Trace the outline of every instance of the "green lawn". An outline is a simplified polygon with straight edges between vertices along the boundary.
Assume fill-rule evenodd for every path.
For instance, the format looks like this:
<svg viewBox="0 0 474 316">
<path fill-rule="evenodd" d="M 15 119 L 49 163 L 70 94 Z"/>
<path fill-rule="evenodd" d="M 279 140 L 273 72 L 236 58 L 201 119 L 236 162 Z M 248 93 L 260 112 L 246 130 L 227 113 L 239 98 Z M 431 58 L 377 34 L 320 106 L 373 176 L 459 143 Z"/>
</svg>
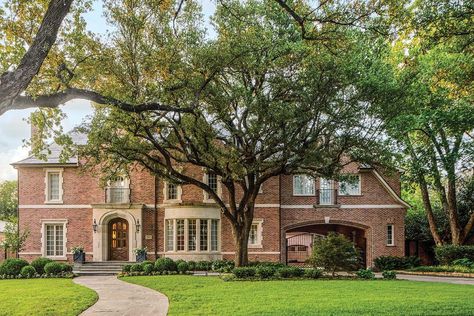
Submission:
<svg viewBox="0 0 474 316">
<path fill-rule="evenodd" d="M 372 281 L 342 280 L 266 281 L 255 282 L 243 281 L 225 282 L 216 277 L 182 276 L 161 276 L 141 277 L 126 277 L 122 280 L 159 290 L 170 298 L 170 315 L 472 315 L 474 308 L 474 286 L 424 282 L 402 281 L 403 280 L 389 281 L 380 280 Z"/>
<path fill-rule="evenodd" d="M 93 291 L 77 284 L 73 283 L 72 279 L 21 279 L 19 280 L 0 280 L 0 315 L 77 315 L 97 301 L 97 294 Z"/>
</svg>

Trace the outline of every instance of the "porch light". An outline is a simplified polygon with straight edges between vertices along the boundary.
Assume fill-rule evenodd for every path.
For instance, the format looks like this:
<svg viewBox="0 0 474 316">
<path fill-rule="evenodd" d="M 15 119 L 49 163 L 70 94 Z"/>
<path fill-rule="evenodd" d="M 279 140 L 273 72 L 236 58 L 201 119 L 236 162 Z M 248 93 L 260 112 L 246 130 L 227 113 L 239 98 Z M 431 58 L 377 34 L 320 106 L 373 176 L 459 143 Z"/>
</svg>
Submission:
<svg viewBox="0 0 474 316">
<path fill-rule="evenodd" d="M 97 228 L 98 226 L 96 222 L 96 219 L 94 219 L 92 227 L 93 227 L 94 234 L 95 233 L 97 232 Z"/>
<path fill-rule="evenodd" d="M 140 232 L 140 223 L 139 219 L 137 219 L 136 228 L 137 233 Z"/>
</svg>

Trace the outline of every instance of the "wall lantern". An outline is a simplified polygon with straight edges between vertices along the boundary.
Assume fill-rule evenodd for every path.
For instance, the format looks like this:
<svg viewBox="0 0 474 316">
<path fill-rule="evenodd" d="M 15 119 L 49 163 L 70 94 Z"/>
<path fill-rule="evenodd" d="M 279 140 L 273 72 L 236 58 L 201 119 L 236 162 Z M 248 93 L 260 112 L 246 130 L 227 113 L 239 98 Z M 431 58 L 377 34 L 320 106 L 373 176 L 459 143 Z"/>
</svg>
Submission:
<svg viewBox="0 0 474 316">
<path fill-rule="evenodd" d="M 96 222 L 96 219 L 94 219 L 92 227 L 93 227 L 94 234 L 95 233 L 97 232 L 97 228 L 98 226 Z"/>
<path fill-rule="evenodd" d="M 137 219 L 136 228 L 137 233 L 140 232 L 140 223 L 139 219 Z"/>
</svg>

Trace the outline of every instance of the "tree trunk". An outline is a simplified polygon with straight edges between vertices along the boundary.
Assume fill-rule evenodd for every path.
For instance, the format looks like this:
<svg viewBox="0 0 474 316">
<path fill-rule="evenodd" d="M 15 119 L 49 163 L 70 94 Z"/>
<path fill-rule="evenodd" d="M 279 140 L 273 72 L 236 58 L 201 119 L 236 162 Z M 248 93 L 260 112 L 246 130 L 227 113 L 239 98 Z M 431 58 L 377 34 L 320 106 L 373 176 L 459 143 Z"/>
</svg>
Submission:
<svg viewBox="0 0 474 316">
<path fill-rule="evenodd" d="M 238 267 L 244 266 L 248 264 L 248 240 L 249 234 L 245 227 L 233 227 L 234 238 L 235 242 L 235 265 Z"/>
<path fill-rule="evenodd" d="M 423 175 L 419 174 L 417 176 L 420 189 L 422 194 L 422 198 L 426 215 L 428 220 L 430 231 L 434 240 L 436 245 L 439 246 L 443 245 L 443 242 L 437 230 L 437 227 L 432 208 L 427 185 L 426 181 Z"/>
<path fill-rule="evenodd" d="M 461 236 L 461 232 L 458 215 L 456 199 L 456 189 L 455 180 L 453 175 L 448 175 L 447 195 L 448 205 L 448 215 L 453 245 L 461 245 L 462 243 Z"/>
</svg>

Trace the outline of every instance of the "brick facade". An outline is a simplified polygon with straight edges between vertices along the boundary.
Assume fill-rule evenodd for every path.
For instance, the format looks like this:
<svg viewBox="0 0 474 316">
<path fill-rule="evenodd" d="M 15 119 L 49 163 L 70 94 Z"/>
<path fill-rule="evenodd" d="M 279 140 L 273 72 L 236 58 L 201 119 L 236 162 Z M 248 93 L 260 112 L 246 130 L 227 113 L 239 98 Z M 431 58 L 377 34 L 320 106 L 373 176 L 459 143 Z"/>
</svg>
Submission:
<svg viewBox="0 0 474 316">
<path fill-rule="evenodd" d="M 45 254 L 44 223 L 64 221 L 66 253 L 60 260 L 71 260 L 70 248 L 81 245 L 85 247 L 86 260 L 97 260 L 99 250 L 104 261 L 107 257 L 108 236 L 98 236 L 107 232 L 107 221 L 114 217 L 122 217 L 138 240 L 131 240 L 130 246 L 142 245 L 147 247 L 149 258 L 153 259 L 157 256 L 170 255 L 165 250 L 165 218 L 184 212 L 191 219 L 194 210 L 207 214 L 214 212 L 219 219 L 219 249 L 213 254 L 221 258 L 233 259 L 235 249 L 231 226 L 228 220 L 221 215 L 217 206 L 211 203 L 203 203 L 204 195 L 201 189 L 188 185 L 181 188 L 181 200 L 172 202 L 164 200 L 165 182 L 138 168 L 133 169 L 130 173 L 130 202 L 119 206 L 107 203 L 105 191 L 99 184 L 99 180 L 90 174 L 82 172 L 76 165 L 53 166 L 48 164 L 29 166 L 17 164 L 19 184 L 20 229 L 31 232 L 20 256 L 28 260 Z M 366 261 L 370 266 L 373 259 L 381 255 L 404 256 L 404 218 L 406 207 L 399 198 L 399 178 L 397 174 L 381 177 L 386 180 L 385 185 L 373 169 L 359 169 L 357 165 L 352 164 L 344 171 L 360 174 L 361 192 L 355 196 L 338 196 L 336 205 L 327 206 L 317 205 L 316 196 L 293 196 L 293 177 L 289 175 L 271 178 L 264 184 L 256 202 L 255 220 L 260 221 L 261 245 L 249 248 L 249 260 L 270 261 L 286 261 L 286 232 L 297 231 L 310 233 L 313 228 L 329 230 L 335 225 L 349 234 L 353 227 L 366 241 Z M 46 173 L 47 168 L 62 169 L 62 203 L 52 204 L 45 203 Z M 387 246 L 387 224 L 394 225 L 394 246 Z M 188 171 L 194 178 L 203 179 L 203 171 L 199 168 L 191 167 Z M 94 223 L 99 227 L 96 233 L 93 229 Z M 222 189 L 222 196 L 226 198 L 226 192 Z M 315 189 L 321 184 L 316 180 Z"/>
</svg>

